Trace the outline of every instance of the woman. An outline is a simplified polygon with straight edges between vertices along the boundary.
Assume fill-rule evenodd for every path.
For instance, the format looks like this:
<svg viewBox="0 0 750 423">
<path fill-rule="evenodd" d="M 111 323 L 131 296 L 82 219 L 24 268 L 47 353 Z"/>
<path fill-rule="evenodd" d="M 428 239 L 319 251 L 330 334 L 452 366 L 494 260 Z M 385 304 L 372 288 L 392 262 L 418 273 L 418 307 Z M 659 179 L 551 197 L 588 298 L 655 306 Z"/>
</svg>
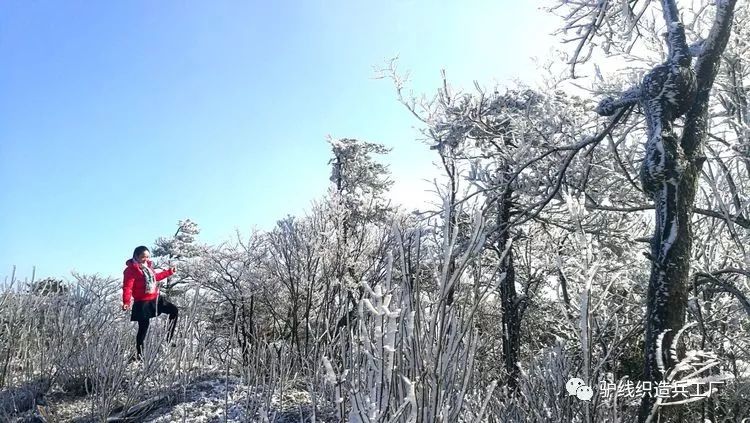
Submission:
<svg viewBox="0 0 750 423">
<path fill-rule="evenodd" d="M 131 321 L 138 321 L 138 330 L 136 338 L 136 359 L 141 360 L 144 340 L 148 330 L 150 319 L 164 313 L 169 314 L 168 342 L 173 337 L 178 315 L 178 308 L 170 302 L 159 296 L 158 282 L 174 274 L 175 270 L 173 267 L 165 271 L 155 272 L 148 248 L 144 246 L 139 246 L 134 250 L 133 257 L 126 261 L 126 267 L 124 271 L 123 288 L 123 310 L 131 309 L 131 300 L 135 300 L 132 304 Z"/>
</svg>

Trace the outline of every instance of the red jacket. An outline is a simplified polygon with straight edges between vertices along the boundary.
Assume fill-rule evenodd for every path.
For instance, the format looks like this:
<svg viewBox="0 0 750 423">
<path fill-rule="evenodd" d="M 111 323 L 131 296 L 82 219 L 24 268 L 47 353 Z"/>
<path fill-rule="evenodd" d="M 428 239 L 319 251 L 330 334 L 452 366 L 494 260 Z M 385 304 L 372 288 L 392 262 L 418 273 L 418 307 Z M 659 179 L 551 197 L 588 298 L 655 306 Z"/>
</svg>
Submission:
<svg viewBox="0 0 750 423">
<path fill-rule="evenodd" d="M 146 293 L 146 283 L 144 274 L 140 267 L 133 259 L 126 260 L 126 267 L 124 271 L 123 288 L 123 305 L 130 305 L 132 298 L 136 301 L 145 301 L 157 299 L 159 292 L 158 282 L 153 293 Z M 172 275 L 173 270 L 166 270 L 159 272 L 155 272 L 155 278 L 157 282 Z M 147 260 L 146 264 L 153 270 L 153 261 Z"/>
</svg>

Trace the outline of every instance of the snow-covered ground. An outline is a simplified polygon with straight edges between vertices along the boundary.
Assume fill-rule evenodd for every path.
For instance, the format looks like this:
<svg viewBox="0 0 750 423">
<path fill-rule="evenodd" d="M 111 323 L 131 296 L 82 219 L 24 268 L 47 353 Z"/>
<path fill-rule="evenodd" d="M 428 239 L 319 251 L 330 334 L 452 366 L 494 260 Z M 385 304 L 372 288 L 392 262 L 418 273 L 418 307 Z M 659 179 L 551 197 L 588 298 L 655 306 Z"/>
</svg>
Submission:
<svg viewBox="0 0 750 423">
<path fill-rule="evenodd" d="M 107 421 L 117 422 L 134 421 L 149 423 L 195 422 L 283 422 L 331 422 L 336 420 L 334 409 L 318 400 L 317 412 L 313 413 L 312 397 L 309 393 L 291 386 L 272 395 L 265 388 L 246 385 L 238 378 L 231 376 L 227 378 L 217 373 L 207 373 L 184 385 L 177 384 L 167 389 L 153 391 L 143 395 L 143 401 L 125 408 L 121 406 L 110 415 Z M 9 418 L 15 423 L 48 422 L 66 422 L 83 423 L 101 421 L 101 417 L 95 415 L 94 398 L 52 390 L 45 398 L 44 405 Z"/>
</svg>

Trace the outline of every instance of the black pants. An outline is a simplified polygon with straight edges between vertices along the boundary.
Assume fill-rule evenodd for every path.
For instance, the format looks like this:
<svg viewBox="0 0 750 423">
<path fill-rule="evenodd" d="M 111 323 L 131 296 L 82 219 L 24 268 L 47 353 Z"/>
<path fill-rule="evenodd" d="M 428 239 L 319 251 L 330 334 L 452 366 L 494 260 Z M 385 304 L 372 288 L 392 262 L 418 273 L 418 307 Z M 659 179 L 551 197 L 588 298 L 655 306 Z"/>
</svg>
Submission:
<svg viewBox="0 0 750 423">
<path fill-rule="evenodd" d="M 142 356 L 144 339 L 145 340 L 150 323 L 150 316 L 159 315 L 164 313 L 169 315 L 168 335 L 167 340 L 170 341 L 173 337 L 178 316 L 178 308 L 172 303 L 160 296 L 158 300 L 143 302 L 135 302 L 133 306 L 133 317 L 137 317 L 137 319 L 130 319 L 138 321 L 138 330 L 136 338 L 136 349 L 138 358 Z M 144 310 L 148 310 L 147 312 L 143 313 Z"/>
</svg>

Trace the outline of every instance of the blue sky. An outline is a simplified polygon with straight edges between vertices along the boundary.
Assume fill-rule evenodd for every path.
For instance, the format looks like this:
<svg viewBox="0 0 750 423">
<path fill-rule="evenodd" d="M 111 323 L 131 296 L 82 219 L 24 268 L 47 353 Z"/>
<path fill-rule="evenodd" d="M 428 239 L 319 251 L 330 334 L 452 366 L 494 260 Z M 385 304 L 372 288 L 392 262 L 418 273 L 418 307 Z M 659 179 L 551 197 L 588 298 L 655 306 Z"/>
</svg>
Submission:
<svg viewBox="0 0 750 423">
<path fill-rule="evenodd" d="M 555 21 L 525 1 L 281 1 L 277 2 L 223 1 L 200 2 L 154 1 L 103 2 L 6 0 L 0 3 L 0 175 L 0 282 L 16 264 L 19 277 L 29 277 L 35 265 L 38 277 L 53 276 L 69 278 L 71 270 L 117 276 L 134 247 L 174 233 L 178 219 L 191 218 L 203 229 L 199 240 L 213 244 L 230 238 L 235 230 L 267 229 L 286 214 L 303 214 L 311 201 L 325 194 L 329 177 L 327 135 L 380 142 L 394 149 L 387 159 L 395 181 L 393 198 L 412 207 L 425 197 L 435 155 L 417 140 L 416 121 L 396 102 L 392 85 L 373 78 L 373 67 L 398 54 L 401 68 L 410 70 L 415 92 L 434 93 L 443 67 L 454 85 L 469 87 L 474 79 L 484 85 L 507 84 L 513 77 L 530 80 L 536 73 L 531 57 L 547 54 Z"/>
</svg>

